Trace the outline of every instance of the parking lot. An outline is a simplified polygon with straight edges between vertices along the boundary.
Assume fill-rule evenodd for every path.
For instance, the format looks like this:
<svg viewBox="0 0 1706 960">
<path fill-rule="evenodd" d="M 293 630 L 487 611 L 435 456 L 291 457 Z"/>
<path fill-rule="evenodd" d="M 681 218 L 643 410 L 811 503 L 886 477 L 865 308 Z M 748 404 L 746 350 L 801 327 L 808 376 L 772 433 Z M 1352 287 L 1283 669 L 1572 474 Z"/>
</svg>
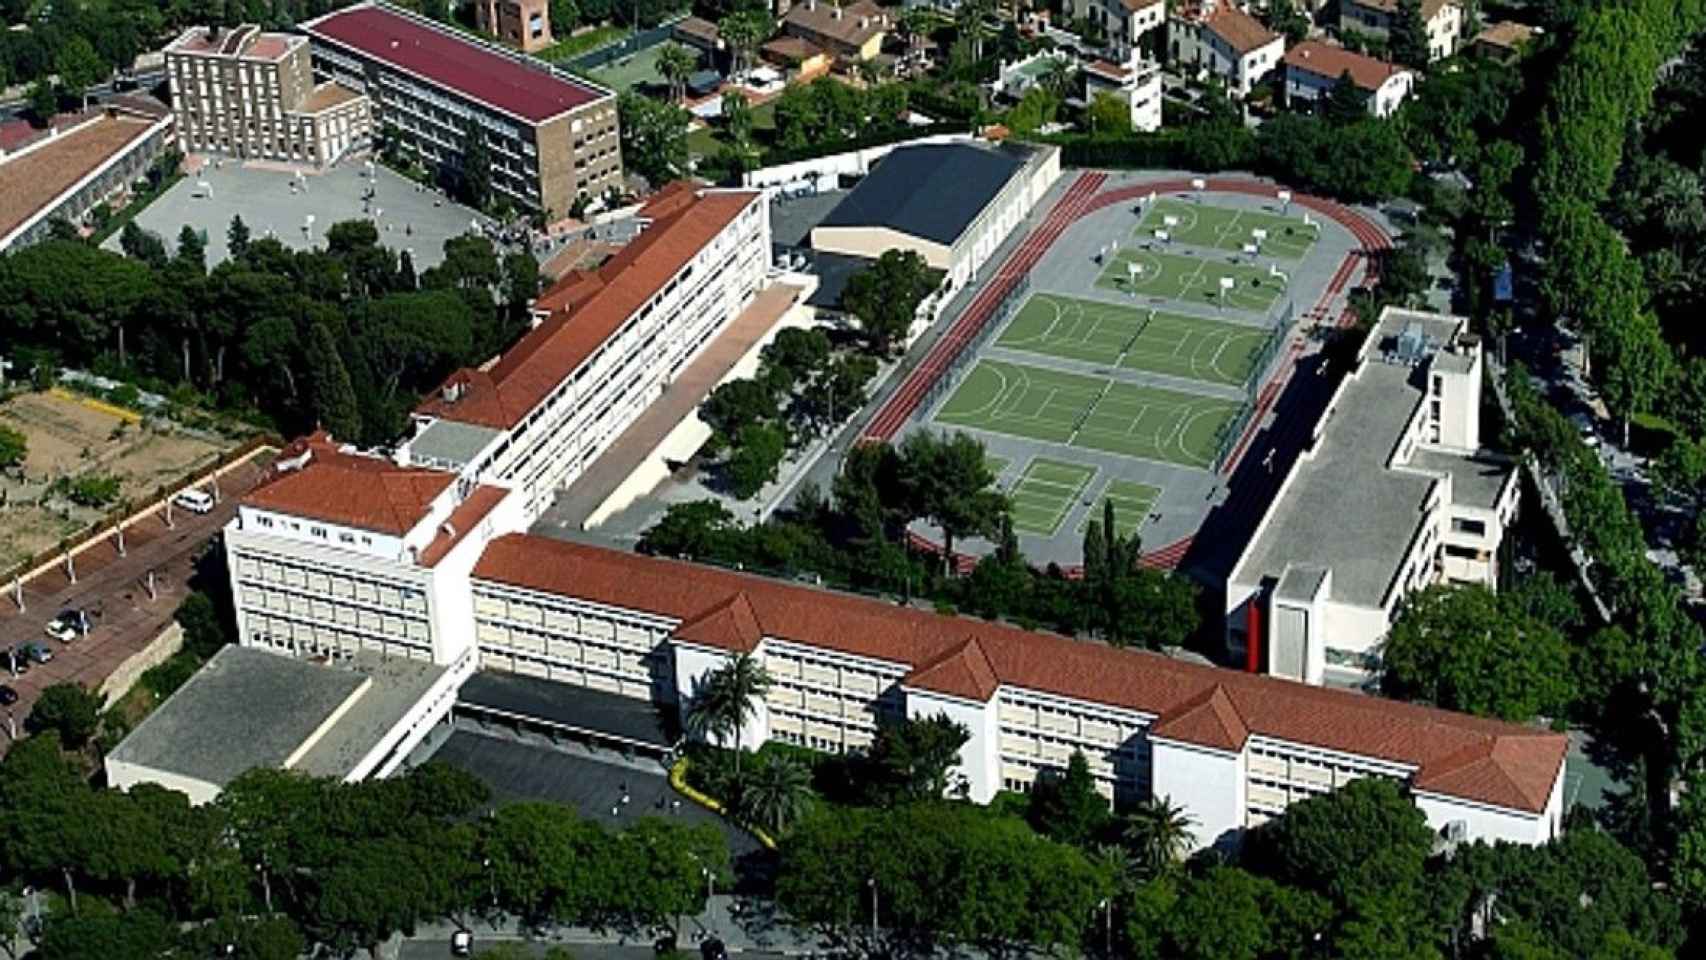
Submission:
<svg viewBox="0 0 1706 960">
<path fill-rule="evenodd" d="M 138 215 L 137 226 L 160 235 L 171 248 L 184 225 L 205 233 L 209 267 L 228 258 L 226 233 L 233 216 L 241 216 L 254 238 L 273 237 L 295 250 L 323 247 L 326 229 L 338 222 L 368 218 L 377 224 L 383 244 L 409 252 L 418 271 L 442 262 L 444 241 L 492 222 L 486 217 L 388 169 L 360 161 L 347 161 L 326 171 L 301 175 L 273 165 L 226 160 L 204 166 L 201 171 L 182 180 Z M 120 238 L 116 233 L 104 246 L 118 251 Z"/>
</svg>

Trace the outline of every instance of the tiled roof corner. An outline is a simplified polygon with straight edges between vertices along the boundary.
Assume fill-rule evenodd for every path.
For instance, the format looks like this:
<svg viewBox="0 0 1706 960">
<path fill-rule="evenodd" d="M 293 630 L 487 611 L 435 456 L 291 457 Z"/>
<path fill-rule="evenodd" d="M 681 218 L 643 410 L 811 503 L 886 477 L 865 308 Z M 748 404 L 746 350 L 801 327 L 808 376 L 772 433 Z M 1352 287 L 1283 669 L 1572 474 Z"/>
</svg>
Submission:
<svg viewBox="0 0 1706 960">
<path fill-rule="evenodd" d="M 1151 735 L 1230 751 L 1241 750 L 1250 732 L 1222 685 L 1217 684 L 1160 716 L 1151 728 Z"/>
<path fill-rule="evenodd" d="M 749 652 L 756 648 L 763 635 L 751 603 L 745 592 L 739 592 L 716 604 L 701 614 L 683 622 L 674 632 L 674 638 L 690 643 L 741 652 Z"/>
<path fill-rule="evenodd" d="M 975 637 L 964 641 L 933 660 L 921 665 L 904 679 L 905 686 L 941 693 L 979 702 L 986 702 L 995 694 L 1000 682 L 995 670 L 981 644 Z"/>
<path fill-rule="evenodd" d="M 454 475 L 431 469 L 400 466 L 384 458 L 343 452 L 323 430 L 289 444 L 258 485 L 243 498 L 244 503 L 259 508 L 397 536 L 407 534 L 429 511 L 433 500 L 451 484 Z"/>
<path fill-rule="evenodd" d="M 1470 796 L 1499 806 L 1536 811 L 1543 810 L 1550 798 L 1550 786 L 1568 746 L 1562 737 L 1537 734 L 1533 736 L 1509 735 L 1490 737 L 1423 765 L 1416 774 L 1413 783 L 1415 789 L 1455 796 Z"/>
</svg>

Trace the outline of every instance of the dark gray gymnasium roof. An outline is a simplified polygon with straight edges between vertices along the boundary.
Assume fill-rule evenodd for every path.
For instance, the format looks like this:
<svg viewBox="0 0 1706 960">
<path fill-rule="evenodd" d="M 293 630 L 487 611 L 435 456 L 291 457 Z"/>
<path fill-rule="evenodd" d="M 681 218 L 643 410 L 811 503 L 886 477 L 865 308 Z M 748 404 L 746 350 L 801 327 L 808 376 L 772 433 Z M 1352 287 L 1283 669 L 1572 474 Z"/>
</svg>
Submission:
<svg viewBox="0 0 1706 960">
<path fill-rule="evenodd" d="M 878 164 L 818 226 L 829 227 L 883 227 L 945 245 L 952 245 L 1025 162 L 1017 149 L 992 148 L 968 143 L 922 144 L 897 148 Z"/>
</svg>

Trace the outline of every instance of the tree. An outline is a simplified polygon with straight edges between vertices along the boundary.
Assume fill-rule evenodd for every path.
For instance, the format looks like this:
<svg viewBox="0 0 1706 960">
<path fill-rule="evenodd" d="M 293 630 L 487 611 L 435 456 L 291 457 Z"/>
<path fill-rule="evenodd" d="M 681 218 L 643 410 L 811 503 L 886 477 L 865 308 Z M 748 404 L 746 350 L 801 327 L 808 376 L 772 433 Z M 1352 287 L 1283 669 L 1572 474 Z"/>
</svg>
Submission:
<svg viewBox="0 0 1706 960">
<path fill-rule="evenodd" d="M 27 725 L 32 732 L 54 731 L 68 748 L 79 749 L 92 737 L 98 728 L 103 704 L 99 695 L 87 691 L 79 684 L 72 682 L 60 682 L 45 688 L 29 714 Z"/>
<path fill-rule="evenodd" d="M 1407 597 L 1382 649 L 1382 688 L 1388 695 L 1425 702 L 1445 708 L 1521 722 L 1539 715 L 1557 715 L 1571 699 L 1573 692 L 1570 645 L 1555 626 L 1528 613 L 1514 594 L 1496 594 L 1481 585 L 1437 585 Z"/>
<path fill-rule="evenodd" d="M 178 234 L 175 260 L 186 269 L 198 275 L 205 275 L 207 267 L 206 258 L 206 243 L 199 232 L 186 223 Z"/>
<path fill-rule="evenodd" d="M 31 84 L 27 93 L 27 98 L 32 114 L 40 125 L 45 127 L 57 112 L 58 95 L 52 82 L 47 77 L 41 77 Z"/>
<path fill-rule="evenodd" d="M 697 65 L 697 56 L 682 45 L 675 43 L 666 43 L 658 50 L 654 67 L 669 85 L 669 94 L 671 102 L 678 102 L 684 97 L 687 80 Z"/>
<path fill-rule="evenodd" d="M 663 518 L 643 533 L 637 546 L 638 551 L 652 555 L 704 560 L 712 559 L 721 553 L 721 546 L 731 534 L 739 532 L 734 515 L 717 500 L 706 499 L 687 503 L 671 504 Z"/>
<path fill-rule="evenodd" d="M 1423 18 L 1421 0 L 1398 0 L 1395 15 L 1389 29 L 1387 41 L 1387 51 L 1391 60 L 1399 64 L 1419 70 L 1425 70 L 1431 59 L 1427 25 Z"/>
<path fill-rule="evenodd" d="M 157 234 L 144 230 L 136 224 L 134 219 L 126 222 L 120 233 L 121 250 L 129 257 L 143 262 L 155 270 L 164 270 L 170 260 L 164 242 Z"/>
<path fill-rule="evenodd" d="M 228 227 L 226 235 L 229 256 L 239 260 L 247 251 L 251 238 L 251 231 L 240 215 L 233 215 Z"/>
<path fill-rule="evenodd" d="M 1183 960 L 1258 960 L 1269 957 L 1304 956 L 1333 916 L 1331 905 L 1315 894 L 1296 890 L 1232 867 L 1213 866 L 1201 876 L 1184 882 L 1165 924 L 1165 955 Z"/>
<path fill-rule="evenodd" d="M 1605 353 L 1605 361 L 1598 370 L 1605 398 L 1622 422 L 1624 447 L 1628 446 L 1631 421 L 1635 415 L 1653 411 L 1674 374 L 1675 359 L 1654 315 L 1643 309 L 1611 329 L 1609 336 L 1601 338 L 1600 344 Z"/>
<path fill-rule="evenodd" d="M 476 123 L 470 123 L 464 132 L 460 172 L 457 181 L 463 202 L 476 209 L 485 210 L 492 201 L 492 182 L 491 157 L 484 129 Z"/>
<path fill-rule="evenodd" d="M 1288 48 L 1307 38 L 1310 27 L 1309 17 L 1299 10 L 1294 0 L 1268 0 L 1264 14 L 1264 21 L 1270 29 L 1285 36 Z"/>
<path fill-rule="evenodd" d="M 1157 876 L 1183 859 L 1195 845 L 1196 819 L 1181 806 L 1173 804 L 1169 797 L 1149 797 L 1120 816 L 1120 838 L 1140 870 L 1149 877 Z"/>
<path fill-rule="evenodd" d="M 184 635 L 184 647 L 203 660 L 209 658 L 231 641 L 218 609 L 211 598 L 201 590 L 192 590 L 183 600 L 174 614 L 174 619 L 182 628 Z"/>
<path fill-rule="evenodd" d="M 1322 104 L 1322 114 L 1332 125 L 1343 125 L 1353 123 L 1368 117 L 1368 96 L 1356 83 L 1349 69 L 1346 69 L 1337 80 Z"/>
<path fill-rule="evenodd" d="M 1089 106 L 1087 122 L 1092 135 L 1117 136 L 1130 134 L 1132 130 L 1131 111 L 1127 104 L 1120 98 L 1111 93 L 1103 92 L 1095 95 Z"/>
<path fill-rule="evenodd" d="M 715 388 L 700 405 L 699 416 L 712 431 L 712 442 L 715 448 L 733 444 L 743 431 L 750 427 L 774 422 L 781 416 L 775 390 L 769 378 L 731 380 Z"/>
<path fill-rule="evenodd" d="M 676 106 L 631 91 L 622 94 L 618 101 L 622 157 L 627 168 L 642 175 L 654 185 L 660 185 L 683 175 L 688 169 L 687 133 L 689 122 L 688 114 Z"/>
<path fill-rule="evenodd" d="M 925 518 L 940 527 L 944 534 L 943 562 L 950 562 L 955 540 L 965 536 L 994 534 L 1000 517 L 1008 511 L 1006 496 L 993 489 L 994 479 L 982 444 L 965 433 L 937 434 L 930 431 L 916 431 L 905 439 L 899 453 L 899 479 L 912 515 Z"/>
<path fill-rule="evenodd" d="M 949 776 L 960 761 L 960 751 L 970 738 L 970 729 L 943 714 L 933 716 L 886 721 L 880 723 L 864 763 L 867 772 L 861 779 L 869 801 L 879 805 L 892 806 L 943 798 L 954 785 Z"/>
<path fill-rule="evenodd" d="M 52 914 L 44 925 L 39 953 L 41 960 L 102 960 L 114 957 L 150 958 L 167 956 L 175 941 L 173 929 L 164 918 L 151 910 L 142 909 L 123 913 L 104 913 L 92 911 L 65 915 Z"/>
<path fill-rule="evenodd" d="M 756 422 L 741 428 L 725 467 L 730 492 L 736 499 L 747 500 L 758 494 L 765 485 L 777 480 L 779 467 L 787 452 L 787 436 L 780 427 Z"/>
<path fill-rule="evenodd" d="M 23 463 L 27 455 L 27 437 L 22 433 L 0 423 L 0 469 L 7 469 L 17 467 Z"/>
<path fill-rule="evenodd" d="M 84 109 L 88 106 L 87 89 L 98 83 L 110 73 L 111 66 L 103 61 L 89 41 L 81 35 L 74 35 L 60 46 L 55 58 L 55 64 L 62 88 L 71 96 L 81 98 Z"/>
<path fill-rule="evenodd" d="M 1245 864 L 1272 879 L 1322 894 L 1342 906 L 1369 892 L 1411 896 L 1420 890 L 1425 862 L 1433 850 L 1434 834 L 1422 812 L 1403 794 L 1401 786 L 1385 778 L 1371 777 L 1353 781 L 1333 792 L 1293 803 L 1282 816 L 1252 831 L 1246 839 Z"/>
<path fill-rule="evenodd" d="M 686 718 L 688 731 L 701 739 L 732 740 L 737 774 L 740 768 L 741 734 L 745 723 L 757 714 L 758 706 L 772 685 L 772 679 L 756 656 L 743 652 L 735 655 L 717 668 L 701 677 Z"/>
<path fill-rule="evenodd" d="M 856 272 L 849 277 L 841 295 L 841 307 L 856 319 L 873 352 L 880 357 L 890 355 L 896 343 L 906 336 L 915 320 L 918 306 L 933 286 L 929 269 L 922 257 L 913 251 L 890 250 L 883 253 L 875 263 Z"/>
<path fill-rule="evenodd" d="M 722 98 L 722 114 L 723 122 L 736 148 L 744 150 L 750 147 L 754 123 L 754 112 L 744 93 L 739 90 L 731 89 L 725 91 Z"/>
<path fill-rule="evenodd" d="M 1034 783 L 1029 811 L 1031 824 L 1039 833 L 1061 842 L 1084 847 L 1098 834 L 1108 818 L 1108 801 L 1098 792 L 1086 758 L 1081 750 L 1074 750 L 1064 771 L 1049 771 Z"/>
<path fill-rule="evenodd" d="M 782 755 L 771 755 L 749 769 L 740 783 L 736 807 L 742 819 L 775 835 L 783 834 L 809 811 L 812 799 L 811 771 L 797 759 Z"/>
<path fill-rule="evenodd" d="M 310 328 L 305 353 L 311 397 L 317 422 L 335 437 L 354 438 L 361 436 L 361 424 L 355 391 L 330 330 L 323 323 L 315 323 Z"/>
</svg>

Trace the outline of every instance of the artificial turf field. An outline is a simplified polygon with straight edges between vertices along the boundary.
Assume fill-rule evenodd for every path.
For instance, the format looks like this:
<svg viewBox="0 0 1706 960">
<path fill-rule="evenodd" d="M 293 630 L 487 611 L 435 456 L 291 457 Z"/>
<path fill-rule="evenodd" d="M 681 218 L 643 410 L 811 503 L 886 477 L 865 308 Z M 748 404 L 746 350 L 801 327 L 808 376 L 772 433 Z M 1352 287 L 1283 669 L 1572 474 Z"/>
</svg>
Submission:
<svg viewBox="0 0 1706 960">
<path fill-rule="evenodd" d="M 1122 479 L 1113 479 L 1105 486 L 1092 509 L 1086 513 L 1078 526 L 1081 533 L 1092 519 L 1099 521 L 1104 517 L 1105 503 L 1112 502 L 1115 513 L 1114 523 L 1117 535 L 1123 538 L 1129 536 L 1145 522 L 1153 505 L 1162 493 L 1161 489 L 1150 485 Z"/>
<path fill-rule="evenodd" d="M 979 361 L 967 374 L 935 417 L 937 422 L 1152 460 L 1203 468 L 1212 467 L 1226 427 L 1242 410 L 1244 403 L 987 359 Z"/>
<path fill-rule="evenodd" d="M 1267 311 L 1286 290 L 1286 280 L 1267 269 L 1247 264 L 1218 263 L 1185 254 L 1125 248 L 1109 256 L 1096 282 L 1097 286 L 1135 296 L 1154 297 L 1196 305 L 1261 313 Z M 1234 286 L 1223 294 L 1220 282 L 1221 278 L 1231 278 Z"/>
<path fill-rule="evenodd" d="M 1259 243 L 1260 256 L 1299 261 L 1312 249 L 1320 233 L 1319 225 L 1307 225 L 1300 217 L 1282 216 L 1261 211 L 1223 207 L 1166 197 L 1157 199 L 1146 211 L 1135 232 L 1141 239 L 1152 239 L 1158 229 L 1167 231 L 1175 243 L 1238 252 L 1255 240 L 1252 230 L 1264 230 L 1267 236 Z M 1169 217 L 1176 221 L 1170 226 L 1166 223 Z"/>
<path fill-rule="evenodd" d="M 1049 294 L 1035 294 L 1022 307 L 995 343 L 999 346 L 1034 353 L 1121 367 L 1220 384 L 1241 385 L 1247 382 L 1272 331 L 1245 325 Z"/>
<path fill-rule="evenodd" d="M 1011 505 L 1012 524 L 1015 530 L 1042 536 L 1053 536 L 1097 471 L 1094 467 L 1037 456 L 1029 462 L 1020 478 L 1007 492 Z"/>
</svg>

